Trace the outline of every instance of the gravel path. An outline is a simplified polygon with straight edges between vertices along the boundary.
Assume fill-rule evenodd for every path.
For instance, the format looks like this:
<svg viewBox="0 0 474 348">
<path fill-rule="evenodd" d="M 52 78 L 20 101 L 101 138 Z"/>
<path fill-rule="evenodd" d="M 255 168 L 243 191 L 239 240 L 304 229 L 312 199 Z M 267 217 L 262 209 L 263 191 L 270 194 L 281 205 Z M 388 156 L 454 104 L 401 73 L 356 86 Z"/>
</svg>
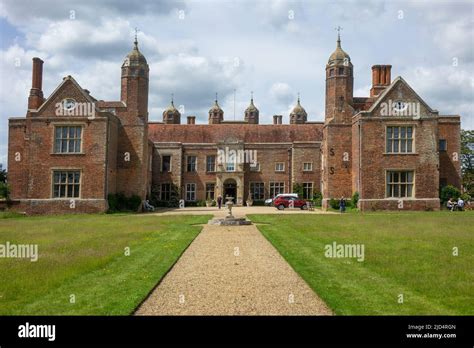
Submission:
<svg viewBox="0 0 474 348">
<path fill-rule="evenodd" d="M 158 286 L 137 310 L 136 315 L 332 315 L 331 311 L 260 233 L 254 225 L 246 226 L 220 226 L 206 225 L 175 265 Z"/>
</svg>

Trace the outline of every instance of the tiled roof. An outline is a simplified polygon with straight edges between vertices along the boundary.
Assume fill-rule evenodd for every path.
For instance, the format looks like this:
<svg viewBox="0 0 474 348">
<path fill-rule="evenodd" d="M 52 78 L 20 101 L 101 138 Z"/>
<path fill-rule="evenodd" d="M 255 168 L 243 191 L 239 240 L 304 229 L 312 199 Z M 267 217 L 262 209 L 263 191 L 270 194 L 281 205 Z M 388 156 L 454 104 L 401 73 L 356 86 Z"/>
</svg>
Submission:
<svg viewBox="0 0 474 348">
<path fill-rule="evenodd" d="M 248 143 L 280 143 L 318 141 L 322 141 L 322 133 L 323 123 L 281 125 L 227 124 L 214 124 L 208 125 L 204 124 L 182 125 L 157 123 L 149 123 L 149 139 L 154 142 L 209 143 L 215 143 L 231 139 L 241 141 Z"/>
</svg>

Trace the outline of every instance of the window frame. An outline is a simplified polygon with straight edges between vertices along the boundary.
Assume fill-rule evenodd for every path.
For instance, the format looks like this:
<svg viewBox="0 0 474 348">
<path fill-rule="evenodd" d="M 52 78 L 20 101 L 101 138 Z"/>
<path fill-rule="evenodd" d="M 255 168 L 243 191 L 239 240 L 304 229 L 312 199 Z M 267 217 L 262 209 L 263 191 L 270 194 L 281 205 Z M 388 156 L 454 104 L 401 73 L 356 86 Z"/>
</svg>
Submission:
<svg viewBox="0 0 474 348">
<path fill-rule="evenodd" d="M 384 147 L 385 149 L 384 154 L 393 155 L 411 155 L 416 154 L 416 125 L 412 124 L 389 124 L 385 126 L 385 142 Z M 409 141 L 411 141 L 411 152 L 406 151 L 408 147 Z M 397 143 L 398 152 L 394 152 L 393 150 L 395 147 L 395 140 Z M 397 128 L 398 138 L 393 137 L 395 133 L 394 128 Z M 411 138 L 408 138 L 408 128 L 411 128 Z M 405 129 L 405 137 L 403 138 L 401 137 L 402 133 L 402 128 Z M 389 139 L 389 130 L 391 128 L 392 135 Z M 403 146 L 402 145 L 404 142 L 405 151 L 403 152 L 401 151 Z M 390 145 L 390 152 L 389 149 L 389 143 Z"/>
<path fill-rule="evenodd" d="M 191 173 L 197 173 L 197 165 L 198 159 L 197 155 L 187 155 L 186 158 L 186 172 Z M 194 170 L 189 170 L 189 162 L 190 158 L 194 158 Z"/>
<path fill-rule="evenodd" d="M 303 195 L 302 199 L 312 199 L 314 195 L 314 183 L 312 182 L 304 182 L 302 183 L 303 191 Z M 306 191 L 308 188 L 304 186 L 306 185 L 310 185 L 311 194 L 308 196 L 306 195 Z"/>
<path fill-rule="evenodd" d="M 167 154 L 163 154 L 162 156 L 161 154 L 161 168 L 160 168 L 162 173 L 168 173 L 172 172 L 172 155 Z M 164 157 L 168 157 L 170 158 L 169 163 L 169 170 L 165 171 L 164 168 Z"/>
<path fill-rule="evenodd" d="M 401 169 L 385 169 L 385 198 L 390 199 L 411 199 L 416 198 L 416 171 L 413 169 L 408 169 L 405 168 Z M 405 192 L 408 192 L 408 186 L 411 185 L 411 196 L 397 196 L 389 195 L 389 188 L 388 185 L 398 185 L 398 191 L 401 195 L 401 189 L 402 185 L 406 185 Z M 399 177 L 398 182 L 393 183 L 389 182 L 389 173 L 398 173 Z M 401 181 L 401 173 L 405 173 L 406 181 L 404 182 Z M 410 183 L 408 180 L 408 173 L 412 173 L 412 180 Z M 391 188 L 390 192 L 394 192 Z"/>
<path fill-rule="evenodd" d="M 77 168 L 52 168 L 50 177 L 51 179 L 50 183 L 51 191 L 51 199 L 61 200 L 81 199 L 82 195 L 83 174 L 81 169 Z M 61 196 L 55 197 L 55 186 L 58 185 L 62 186 L 62 183 L 56 184 L 55 181 L 55 172 L 62 173 L 66 173 L 66 180 L 68 180 L 68 173 L 79 173 L 79 179 L 77 184 L 73 183 L 72 185 L 78 186 L 78 196 L 67 196 L 68 192 L 68 186 L 71 185 L 69 182 L 66 182 L 66 196 L 62 197 Z"/>
<path fill-rule="evenodd" d="M 264 201 L 266 196 L 265 193 L 265 183 L 261 181 L 253 181 L 249 182 L 249 194 L 251 194 L 252 201 L 253 200 L 260 201 Z M 257 184 L 263 186 L 259 188 L 259 194 L 262 194 L 263 198 L 261 198 L 255 199 L 255 185 Z M 254 188 L 252 191 L 252 185 Z"/>
<path fill-rule="evenodd" d="M 83 154 L 84 132 L 85 127 L 83 123 L 53 123 L 53 131 L 52 138 L 53 138 L 52 145 L 52 154 L 57 155 L 74 155 Z M 63 152 L 64 151 L 56 151 L 56 141 L 65 141 L 69 150 L 69 142 L 72 141 L 76 142 L 79 141 L 79 151 L 75 151 L 71 152 L 67 151 Z M 56 137 L 57 129 L 59 128 L 68 128 L 67 134 L 68 138 L 62 138 L 57 139 Z M 69 138 L 70 132 L 69 128 L 73 128 L 72 127 L 76 128 L 80 128 L 80 138 Z M 76 130 L 75 135 L 77 134 Z M 61 134 L 62 136 L 62 131 Z"/>
<path fill-rule="evenodd" d="M 169 201 L 171 198 L 171 183 L 161 183 L 160 186 L 160 201 Z M 168 185 L 169 189 L 168 191 L 164 191 L 162 187 L 166 185 Z M 168 199 L 165 199 L 163 196 L 163 192 L 167 192 L 168 196 Z"/>
<path fill-rule="evenodd" d="M 312 172 L 313 170 L 313 162 L 303 162 L 303 172 Z M 310 169 L 305 169 L 305 165 L 308 164 L 310 165 Z"/>
<path fill-rule="evenodd" d="M 212 173 L 216 172 L 216 155 L 206 155 L 206 172 L 211 173 Z M 209 158 L 213 158 L 213 170 L 209 170 Z"/>
<path fill-rule="evenodd" d="M 439 139 L 438 142 L 438 151 L 441 152 L 447 152 L 447 148 L 448 144 L 447 143 L 447 139 Z M 441 142 L 444 142 L 444 149 L 441 148 Z"/>
<path fill-rule="evenodd" d="M 286 186 L 284 181 L 270 181 L 269 184 L 269 192 L 270 198 L 272 198 L 276 197 L 276 195 L 285 193 L 285 186 Z M 282 192 L 275 193 L 275 184 L 279 184 L 278 186 L 280 190 L 282 187 Z M 272 193 L 272 189 L 273 191 L 273 196 Z M 282 184 L 284 185 L 281 185 Z"/>
<path fill-rule="evenodd" d="M 274 166 L 275 172 L 285 172 L 285 163 L 283 162 L 275 162 L 275 168 Z M 282 169 L 280 170 L 277 169 L 277 167 L 280 163 L 282 165 Z"/>
<path fill-rule="evenodd" d="M 197 187 L 196 183 L 186 183 L 185 186 L 185 201 L 191 202 L 195 202 L 197 197 L 196 198 L 197 192 Z M 188 195 L 189 193 L 193 193 L 194 197 L 193 199 L 188 199 Z M 189 187 L 192 185 L 194 188 L 194 190 L 189 190 Z"/>
</svg>

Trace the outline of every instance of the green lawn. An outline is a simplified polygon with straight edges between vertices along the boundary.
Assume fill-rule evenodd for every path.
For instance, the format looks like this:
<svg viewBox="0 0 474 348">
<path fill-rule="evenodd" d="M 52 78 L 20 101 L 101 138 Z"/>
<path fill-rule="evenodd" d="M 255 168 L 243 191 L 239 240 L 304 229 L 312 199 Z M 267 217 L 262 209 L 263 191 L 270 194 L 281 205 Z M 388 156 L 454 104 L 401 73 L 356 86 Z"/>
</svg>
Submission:
<svg viewBox="0 0 474 348">
<path fill-rule="evenodd" d="M 184 250 L 200 232 L 201 227 L 195 224 L 205 224 L 211 216 L 184 216 L 118 215 L 65 215 L 61 216 L 1 218 L 9 215 L 0 214 L 0 244 L 38 244 L 39 258 L 37 262 L 32 262 L 28 259 L 0 258 L 0 315 L 129 315 L 171 267 Z M 126 247 L 130 248 L 130 256 L 125 255 Z M 71 295 L 75 295 L 75 303 L 70 303 Z"/>
<path fill-rule="evenodd" d="M 252 215 L 248 217 L 255 223 L 262 223 L 257 227 L 289 263 L 336 313 L 342 315 L 474 315 L 474 212 L 424 212 L 312 215 Z M 365 260 L 361 263 L 352 258 L 325 258 L 325 246 L 334 242 L 341 244 L 364 244 Z M 453 246 L 458 248 L 460 256 L 453 256 Z M 398 303 L 399 294 L 403 294 L 403 303 Z"/>
</svg>

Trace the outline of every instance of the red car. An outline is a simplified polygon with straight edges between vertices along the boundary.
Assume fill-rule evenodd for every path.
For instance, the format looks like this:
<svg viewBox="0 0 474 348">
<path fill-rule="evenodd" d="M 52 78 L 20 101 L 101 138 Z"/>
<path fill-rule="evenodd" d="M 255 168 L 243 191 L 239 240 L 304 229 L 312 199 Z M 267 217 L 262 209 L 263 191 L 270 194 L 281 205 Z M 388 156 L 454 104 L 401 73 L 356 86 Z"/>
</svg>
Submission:
<svg viewBox="0 0 474 348">
<path fill-rule="evenodd" d="M 273 203 L 276 208 L 280 210 L 291 207 L 295 208 L 299 208 L 304 210 L 308 209 L 308 203 L 304 200 L 302 200 L 293 196 L 280 196 L 275 199 Z"/>
</svg>

